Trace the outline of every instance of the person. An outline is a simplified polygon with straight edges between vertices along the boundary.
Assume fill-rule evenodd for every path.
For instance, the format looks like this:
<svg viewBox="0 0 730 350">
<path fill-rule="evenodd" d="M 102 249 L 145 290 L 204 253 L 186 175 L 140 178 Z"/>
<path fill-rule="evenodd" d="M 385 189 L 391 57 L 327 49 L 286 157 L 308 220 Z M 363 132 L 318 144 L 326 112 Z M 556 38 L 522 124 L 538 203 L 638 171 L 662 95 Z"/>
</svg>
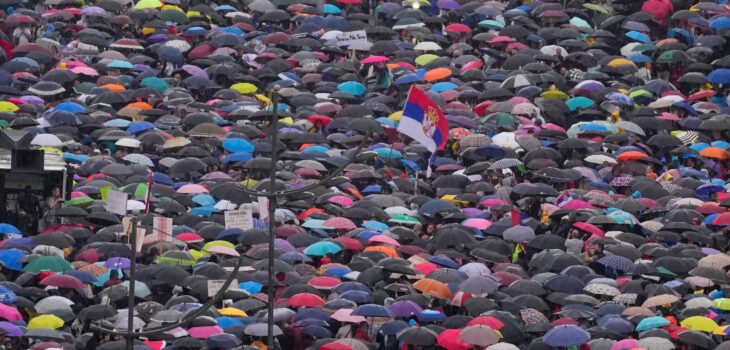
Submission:
<svg viewBox="0 0 730 350">
<path fill-rule="evenodd" d="M 24 189 L 23 194 L 18 199 L 18 211 L 26 221 L 23 220 L 26 233 L 34 234 L 37 233 L 38 219 L 43 210 L 41 203 L 37 196 L 34 194 L 31 186 L 27 185 Z"/>
<path fill-rule="evenodd" d="M 116 269 L 111 269 L 109 275 L 109 279 L 104 283 L 104 287 L 106 288 L 121 284 L 122 280 L 118 277 L 118 273 Z"/>
<path fill-rule="evenodd" d="M 58 187 L 54 187 L 51 192 L 51 194 L 44 202 L 45 209 L 43 218 L 44 226 L 51 226 L 59 224 L 59 220 L 55 213 L 58 209 L 60 209 L 65 200 L 61 195 L 61 191 Z"/>
<path fill-rule="evenodd" d="M 13 38 L 13 41 L 16 46 L 30 43 L 33 41 L 32 36 L 32 32 L 30 27 L 27 23 L 23 23 L 14 29 L 12 34 Z"/>
</svg>

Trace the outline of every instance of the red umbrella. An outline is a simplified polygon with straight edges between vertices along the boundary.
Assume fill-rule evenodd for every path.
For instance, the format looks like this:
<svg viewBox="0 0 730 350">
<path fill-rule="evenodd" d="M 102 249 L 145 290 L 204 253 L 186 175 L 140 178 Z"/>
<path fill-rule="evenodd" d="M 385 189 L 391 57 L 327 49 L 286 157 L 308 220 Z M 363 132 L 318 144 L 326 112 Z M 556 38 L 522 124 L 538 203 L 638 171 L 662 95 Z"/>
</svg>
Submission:
<svg viewBox="0 0 730 350">
<path fill-rule="evenodd" d="M 199 45 L 192 49 L 188 52 L 188 58 L 192 60 L 205 58 L 215 51 L 215 47 L 212 44 L 206 43 Z"/>
<path fill-rule="evenodd" d="M 730 225 L 730 212 L 726 212 L 717 216 L 712 222 L 713 225 Z"/>
<path fill-rule="evenodd" d="M 200 242 L 204 241 L 204 238 L 199 235 L 195 233 L 190 232 L 187 232 L 176 235 L 175 238 L 184 242 Z"/>
<path fill-rule="evenodd" d="M 361 4 L 362 2 L 362 0 L 335 0 L 338 2 L 345 4 Z"/>
<path fill-rule="evenodd" d="M 30 16 L 26 15 L 11 15 L 6 19 L 6 23 L 10 26 L 16 26 L 22 24 L 36 24 L 37 22 L 35 19 Z"/>
<path fill-rule="evenodd" d="M 89 248 L 77 254 L 75 258 L 75 261 L 85 261 L 91 264 L 98 262 L 102 255 L 94 248 Z"/>
<path fill-rule="evenodd" d="M 467 350 L 472 348 L 473 346 L 469 344 L 464 341 L 459 337 L 461 330 L 459 329 L 447 329 L 440 333 L 437 338 L 437 344 L 442 347 L 448 350 Z"/>
<path fill-rule="evenodd" d="M 502 328 L 505 324 L 500 320 L 492 316 L 480 316 L 473 319 L 467 323 L 467 326 L 478 325 L 482 325 L 487 326 L 493 329 L 498 330 Z"/>
<path fill-rule="evenodd" d="M 300 307 L 317 307 L 321 306 L 325 304 L 325 300 L 318 296 L 314 294 L 308 293 L 300 293 L 293 296 L 287 300 L 287 304 L 291 306 Z"/>
<path fill-rule="evenodd" d="M 28 44 L 23 44 L 16 46 L 13 50 L 14 53 L 20 53 L 39 52 L 46 52 L 47 50 L 43 47 L 41 45 L 33 43 L 26 43 Z"/>
<path fill-rule="evenodd" d="M 583 222 L 577 222 L 573 224 L 573 226 L 579 229 L 592 234 L 599 237 L 605 237 L 605 233 L 602 230 L 595 226 L 591 224 Z"/>
<path fill-rule="evenodd" d="M 83 288 L 85 284 L 77 278 L 69 275 L 57 274 L 46 277 L 39 284 L 61 288 L 73 288 L 71 289 Z"/>
<path fill-rule="evenodd" d="M 339 229 L 350 230 L 357 228 L 357 226 L 350 220 L 346 218 L 342 217 L 335 217 L 327 220 L 323 223 L 323 227 L 324 226 L 335 229 Z"/>
<path fill-rule="evenodd" d="M 349 237 L 339 237 L 335 239 L 335 240 L 343 244 L 347 250 L 354 251 L 361 251 L 365 248 L 364 247 L 361 242 L 356 239 Z"/>
<path fill-rule="evenodd" d="M 325 344 L 320 347 L 320 350 L 353 350 L 353 348 L 345 344 L 340 343 L 336 342 L 332 342 L 332 343 Z"/>
<path fill-rule="evenodd" d="M 331 289 L 335 287 L 342 282 L 337 278 L 328 276 L 317 276 L 309 280 L 308 284 L 318 289 L 322 289 L 326 290 Z"/>
<path fill-rule="evenodd" d="M 326 116 L 316 114 L 312 114 L 306 119 L 310 122 L 316 125 L 317 123 L 321 123 L 322 125 L 327 126 L 331 121 L 332 123 L 332 118 L 330 118 Z"/>
<path fill-rule="evenodd" d="M 691 94 L 687 99 L 687 101 L 694 101 L 703 100 L 713 96 L 717 93 L 713 90 L 704 90 Z"/>
<path fill-rule="evenodd" d="M 467 26 L 467 25 L 460 23 L 455 23 L 447 26 L 444 30 L 445 32 L 450 33 L 448 32 L 461 33 L 467 33 L 472 32 L 472 29 Z"/>
</svg>

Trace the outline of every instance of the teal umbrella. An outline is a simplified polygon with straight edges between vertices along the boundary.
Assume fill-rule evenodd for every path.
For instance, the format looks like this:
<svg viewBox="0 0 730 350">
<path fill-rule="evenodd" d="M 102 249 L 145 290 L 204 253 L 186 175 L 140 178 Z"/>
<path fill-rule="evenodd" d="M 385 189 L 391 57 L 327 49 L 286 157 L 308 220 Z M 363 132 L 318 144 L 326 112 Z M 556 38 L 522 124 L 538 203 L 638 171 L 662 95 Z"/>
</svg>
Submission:
<svg viewBox="0 0 730 350">
<path fill-rule="evenodd" d="M 670 321 L 663 317 L 659 316 L 651 316 L 653 317 L 648 317 L 641 320 L 636 327 L 635 331 L 643 331 L 656 328 L 659 328 L 670 324 Z"/>
<path fill-rule="evenodd" d="M 150 88 L 156 90 L 160 92 L 164 92 L 169 89 L 169 84 L 164 80 L 160 78 L 156 77 L 146 77 L 141 81 L 140 86 Z"/>
<path fill-rule="evenodd" d="M 323 8 L 323 12 L 326 14 L 337 14 L 342 12 L 342 10 L 338 7 L 334 5 L 330 4 L 324 4 Z"/>
<path fill-rule="evenodd" d="M 594 105 L 594 101 L 593 100 L 583 96 L 577 96 L 566 101 L 566 105 L 567 105 L 570 111 L 574 111 L 580 108 L 586 108 L 590 107 Z"/>
<path fill-rule="evenodd" d="M 349 93 L 356 96 L 363 95 L 367 90 L 367 88 L 362 84 L 358 82 L 354 81 L 348 81 L 342 83 L 338 85 L 338 90 Z"/>
<path fill-rule="evenodd" d="M 324 256 L 328 254 L 334 254 L 339 252 L 343 249 L 339 245 L 333 242 L 327 241 L 321 241 L 323 242 L 318 242 L 311 245 L 304 249 L 303 253 L 307 255 L 316 256 Z"/>
<path fill-rule="evenodd" d="M 391 148 L 379 148 L 374 150 L 377 154 L 379 158 L 386 159 L 399 159 L 403 157 L 403 155 L 398 151 Z"/>
</svg>

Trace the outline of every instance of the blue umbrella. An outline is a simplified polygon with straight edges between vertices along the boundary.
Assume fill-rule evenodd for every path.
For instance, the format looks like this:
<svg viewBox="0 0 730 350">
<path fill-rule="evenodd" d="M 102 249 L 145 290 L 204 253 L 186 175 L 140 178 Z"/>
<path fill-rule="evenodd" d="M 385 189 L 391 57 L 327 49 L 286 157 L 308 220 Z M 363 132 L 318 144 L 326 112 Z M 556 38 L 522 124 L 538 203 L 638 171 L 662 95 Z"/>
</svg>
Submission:
<svg viewBox="0 0 730 350">
<path fill-rule="evenodd" d="M 351 315 L 355 316 L 372 317 L 394 317 L 391 311 L 384 306 L 375 304 L 365 304 L 358 307 L 352 311 Z"/>
<path fill-rule="evenodd" d="M 716 30 L 730 28 L 730 17 L 726 16 L 720 16 L 722 17 L 717 17 L 709 21 L 709 27 Z"/>
<path fill-rule="evenodd" d="M 328 322 L 330 318 L 329 314 L 319 308 L 305 308 L 299 310 L 294 317 L 296 321 L 297 320 L 312 319 L 317 319 L 322 320 Z"/>
<path fill-rule="evenodd" d="M 278 257 L 278 259 L 288 263 L 290 264 L 303 263 L 307 263 L 313 261 L 310 257 L 305 254 L 297 252 L 287 252 Z"/>
<path fill-rule="evenodd" d="M 375 151 L 378 156 L 379 157 L 383 159 L 398 159 L 403 158 L 403 155 L 399 151 L 389 148 L 379 148 L 375 150 Z"/>
<path fill-rule="evenodd" d="M 626 271 L 632 268 L 634 264 L 631 260 L 622 256 L 614 255 L 606 255 L 598 260 L 599 263 L 607 267 L 611 267 L 612 268 L 621 270 Z"/>
<path fill-rule="evenodd" d="M 386 336 L 393 336 L 397 334 L 401 331 L 409 327 L 408 323 L 404 321 L 400 320 L 393 320 L 395 321 L 390 321 L 383 323 L 381 327 L 379 328 L 378 332 Z"/>
<path fill-rule="evenodd" d="M 625 36 L 633 40 L 638 41 L 644 43 L 648 43 L 652 41 L 646 34 L 640 32 L 634 31 L 630 31 L 625 34 Z"/>
<path fill-rule="evenodd" d="M 388 225 L 381 222 L 370 220 L 363 222 L 362 227 L 378 231 L 383 232 L 389 229 L 390 228 Z"/>
<path fill-rule="evenodd" d="M 717 140 L 719 141 L 713 141 L 711 144 L 711 146 L 716 147 L 722 148 L 723 149 L 728 149 L 726 148 L 730 147 L 730 143 L 727 142 L 722 140 Z"/>
<path fill-rule="evenodd" d="M 250 152 L 240 151 L 242 152 L 238 152 L 232 153 L 230 154 L 225 157 L 224 158 L 223 162 L 226 163 L 242 162 L 250 160 L 254 157 L 253 156 Z"/>
<path fill-rule="evenodd" d="M 634 102 L 632 98 L 627 95 L 621 93 L 615 92 L 614 93 L 610 93 L 606 95 L 606 98 L 610 100 L 614 101 L 627 106 L 633 106 Z"/>
<path fill-rule="evenodd" d="M 623 318 L 619 315 L 611 314 L 613 315 L 607 315 L 599 318 L 597 322 L 599 326 L 603 327 L 620 334 L 625 334 L 630 333 L 634 331 L 634 324 L 626 319 Z"/>
<path fill-rule="evenodd" d="M 243 282 L 238 284 L 238 288 L 246 291 L 250 294 L 255 294 L 261 291 L 263 286 L 262 284 L 256 282 L 250 281 L 246 281 L 248 282 Z"/>
<path fill-rule="evenodd" d="M 225 27 L 219 30 L 221 31 L 221 32 L 233 34 L 237 36 L 242 36 L 246 33 L 239 28 L 237 27 L 232 27 L 228 26 L 230 27 Z"/>
<path fill-rule="evenodd" d="M 411 84 L 416 82 L 420 82 L 422 79 L 422 77 L 420 77 L 416 74 L 407 74 L 395 79 L 394 83 L 397 84 Z"/>
<path fill-rule="evenodd" d="M 420 207 L 418 211 L 418 215 L 426 216 L 431 217 L 437 213 L 448 211 L 458 210 L 453 204 L 441 199 L 435 199 L 429 201 L 425 203 Z"/>
<path fill-rule="evenodd" d="M 438 311 L 434 310 L 423 310 L 418 316 L 418 320 L 422 322 L 441 322 L 445 320 L 446 319 L 445 315 Z"/>
<path fill-rule="evenodd" d="M 699 186 L 695 191 L 698 195 L 707 196 L 712 193 L 724 192 L 725 190 L 726 189 L 722 186 L 713 184 L 706 184 Z"/>
<path fill-rule="evenodd" d="M 135 66 L 131 63 L 127 61 L 118 60 L 114 60 L 108 64 L 107 67 L 108 68 L 129 69 L 133 69 L 134 67 Z"/>
<path fill-rule="evenodd" d="M 357 304 L 363 304 L 371 302 L 372 298 L 372 294 L 368 292 L 354 290 L 350 290 L 342 293 L 338 295 L 338 298 L 348 300 L 353 302 Z"/>
<path fill-rule="evenodd" d="M 234 326 L 244 326 L 243 322 L 236 318 L 230 317 L 218 317 L 217 319 L 216 317 L 217 324 L 222 328 L 226 328 Z"/>
<path fill-rule="evenodd" d="M 5 286 L 0 285 L 0 302 L 7 304 L 13 303 L 18 300 L 17 296 L 12 290 Z"/>
<path fill-rule="evenodd" d="M 363 95 L 367 90 L 367 88 L 362 84 L 358 82 L 354 81 L 348 81 L 342 83 L 337 86 L 338 90 L 349 93 L 355 96 Z"/>
<path fill-rule="evenodd" d="M 711 72 L 707 75 L 707 80 L 712 83 L 722 84 L 726 84 L 730 83 L 730 69 L 726 68 L 722 68 L 720 69 L 716 69 Z"/>
<path fill-rule="evenodd" d="M 313 325 L 325 327 L 329 327 L 329 323 L 323 320 L 312 318 L 307 318 L 309 319 L 304 319 L 298 320 L 294 323 L 295 327 L 305 327 L 311 325 Z"/>
<path fill-rule="evenodd" d="M 455 84 L 451 82 L 441 82 L 436 84 L 434 84 L 429 91 L 440 92 L 457 89 L 459 87 Z"/>
<path fill-rule="evenodd" d="M 330 338 L 332 336 L 331 332 L 327 329 L 321 326 L 315 325 L 307 325 L 302 331 L 303 333 L 311 336 L 316 339 Z"/>
<path fill-rule="evenodd" d="M 132 134 L 137 134 L 146 131 L 155 129 L 155 125 L 149 122 L 145 121 L 140 121 L 138 122 L 133 122 L 129 124 L 128 123 L 127 132 L 128 132 Z"/>
<path fill-rule="evenodd" d="M 166 61 L 171 63 L 180 64 L 184 64 L 185 60 L 180 51 L 176 48 L 169 46 L 159 46 L 157 50 L 157 55 L 160 60 Z"/>
<path fill-rule="evenodd" d="M 108 121 L 103 124 L 105 127 L 116 128 L 127 128 L 131 123 L 131 121 L 117 118 L 118 119 L 113 119 Z"/>
<path fill-rule="evenodd" d="M 0 223 L 0 234 L 21 234 L 21 231 L 16 227 L 10 224 L 4 223 Z"/>
<path fill-rule="evenodd" d="M 586 343 L 591 339 L 591 335 L 585 330 L 577 326 L 571 325 L 559 325 L 561 326 L 556 326 L 549 330 L 542 338 L 542 342 L 548 346 L 557 347 L 571 347 L 580 345 Z"/>
<path fill-rule="evenodd" d="M 633 62 L 638 63 L 642 63 L 651 62 L 652 60 L 649 56 L 642 54 L 633 54 L 627 57 L 627 58 Z"/>
<path fill-rule="evenodd" d="M 197 26 L 196 26 L 186 29 L 183 33 L 184 35 L 189 36 L 204 36 L 208 32 L 205 28 Z"/>
<path fill-rule="evenodd" d="M 192 201 L 202 206 L 213 206 L 216 204 L 216 200 L 211 196 L 207 194 L 198 194 L 192 197 Z"/>
<path fill-rule="evenodd" d="M 328 254 L 334 254 L 339 252 L 343 249 L 339 245 L 333 242 L 329 241 L 322 241 L 313 244 L 304 249 L 303 253 L 308 255 L 315 256 L 324 256 Z"/>
<path fill-rule="evenodd" d="M 671 322 L 665 318 L 660 316 L 651 316 L 653 317 L 648 317 L 641 320 L 637 325 L 635 329 L 638 332 L 656 328 L 659 328 L 670 324 Z"/>
<path fill-rule="evenodd" d="M 9 269 L 18 271 L 22 271 L 22 264 L 20 260 L 21 259 L 26 256 L 26 253 L 18 249 L 5 249 L 0 251 L 0 262 L 4 266 Z M 1 225 L 7 225 L 6 223 Z"/>
<path fill-rule="evenodd" d="M 239 152 L 243 151 L 248 152 L 253 152 L 255 148 L 253 144 L 249 141 L 245 139 L 241 138 L 228 138 L 223 141 L 222 146 L 224 149 L 230 152 Z"/>
<path fill-rule="evenodd" d="M 65 101 L 52 108 L 55 110 L 59 110 L 68 112 L 73 113 L 82 113 L 86 112 L 86 107 L 83 106 L 77 103 L 66 101 Z"/>
<path fill-rule="evenodd" d="M 140 82 L 140 86 L 150 88 L 158 91 L 163 93 L 170 88 L 169 84 L 164 80 L 158 77 L 146 77 Z M 176 49 L 173 50 L 177 51 Z"/>
<path fill-rule="evenodd" d="M 361 193 L 366 194 L 381 193 L 382 191 L 382 186 L 376 185 L 369 185 L 360 191 Z"/>
<path fill-rule="evenodd" d="M 481 146 L 474 151 L 479 156 L 487 158 L 501 158 L 507 156 L 507 151 L 501 147 L 497 145 L 491 144 L 487 144 Z"/>
<path fill-rule="evenodd" d="M 349 273 L 352 272 L 350 269 L 342 267 L 330 267 L 325 271 L 324 275 L 327 276 L 342 278 Z"/>
<path fill-rule="evenodd" d="M 222 231 L 217 235 L 216 240 L 224 240 L 231 241 L 235 242 L 237 239 L 239 235 L 243 234 L 243 230 L 239 228 L 229 228 Z"/>
<path fill-rule="evenodd" d="M 96 282 L 97 279 L 90 273 L 86 271 L 75 270 L 72 270 L 64 272 L 64 274 L 72 276 L 77 278 L 83 282 L 89 284 Z"/>
<path fill-rule="evenodd" d="M 427 261 L 442 266 L 453 269 L 457 269 L 461 266 L 460 265 L 448 257 L 444 255 L 434 255 L 427 258 Z"/>
<path fill-rule="evenodd" d="M 323 12 L 326 14 L 338 14 L 342 12 L 342 10 L 338 7 L 334 5 L 330 4 L 325 4 L 323 8 Z"/>
</svg>

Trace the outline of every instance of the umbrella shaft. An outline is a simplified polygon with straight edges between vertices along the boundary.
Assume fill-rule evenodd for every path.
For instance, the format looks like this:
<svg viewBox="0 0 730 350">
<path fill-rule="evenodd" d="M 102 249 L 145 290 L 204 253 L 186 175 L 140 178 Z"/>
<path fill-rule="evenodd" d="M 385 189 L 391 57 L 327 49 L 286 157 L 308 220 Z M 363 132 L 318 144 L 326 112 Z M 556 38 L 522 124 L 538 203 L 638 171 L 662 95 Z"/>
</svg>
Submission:
<svg viewBox="0 0 730 350">
<path fill-rule="evenodd" d="M 128 315 L 127 330 L 130 335 L 126 338 L 126 350 L 133 350 L 134 344 L 134 336 L 130 334 L 133 333 L 133 316 L 134 298 L 136 266 L 136 252 L 137 246 L 136 242 L 137 228 L 137 218 L 133 217 L 131 221 L 131 232 L 129 236 L 130 238 L 131 250 L 129 274 L 129 284 L 128 307 Z"/>
</svg>

